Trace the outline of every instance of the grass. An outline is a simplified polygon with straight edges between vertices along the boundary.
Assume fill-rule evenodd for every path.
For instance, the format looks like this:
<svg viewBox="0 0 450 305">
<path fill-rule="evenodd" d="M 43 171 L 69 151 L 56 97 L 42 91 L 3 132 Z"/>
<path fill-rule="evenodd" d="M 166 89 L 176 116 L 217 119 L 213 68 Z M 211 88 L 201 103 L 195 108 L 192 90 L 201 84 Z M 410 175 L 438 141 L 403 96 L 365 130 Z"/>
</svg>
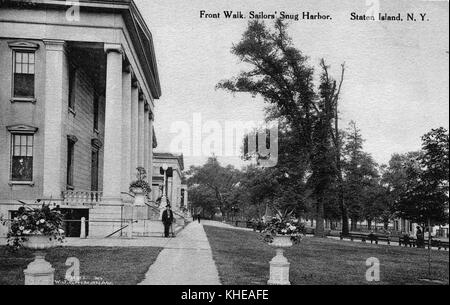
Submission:
<svg viewBox="0 0 450 305">
<path fill-rule="evenodd" d="M 124 248 L 120 247 L 59 247 L 48 250 L 45 259 L 50 262 L 55 270 L 55 284 L 62 283 L 64 280 L 66 272 L 70 266 L 65 265 L 66 260 L 70 257 L 76 257 L 80 262 L 80 274 L 82 281 L 91 282 L 100 278 L 103 283 L 118 285 L 134 285 L 143 280 L 148 269 L 155 260 L 162 248 L 150 247 L 130 247 Z M 26 249 L 22 249 L 17 252 L 9 252 L 6 247 L 0 247 L 0 285 L 24 285 L 24 275 L 23 271 L 34 258 L 33 251 Z"/>
<path fill-rule="evenodd" d="M 290 278 L 291 284 L 341 285 L 368 284 L 428 284 L 420 279 L 428 278 L 427 249 L 407 248 L 395 246 L 366 244 L 362 243 L 310 237 L 304 237 L 300 243 L 286 250 L 285 255 L 290 263 Z M 209 240 L 222 283 L 226 285 L 249 285 L 266 284 L 269 277 L 269 261 L 275 256 L 275 250 L 263 242 L 259 234 L 255 232 L 204 226 Z M 449 253 L 445 251 L 432 251 L 432 278 L 449 284 Z M 367 282 L 365 278 L 366 270 L 366 258 L 376 257 L 380 262 L 380 282 Z"/>
</svg>

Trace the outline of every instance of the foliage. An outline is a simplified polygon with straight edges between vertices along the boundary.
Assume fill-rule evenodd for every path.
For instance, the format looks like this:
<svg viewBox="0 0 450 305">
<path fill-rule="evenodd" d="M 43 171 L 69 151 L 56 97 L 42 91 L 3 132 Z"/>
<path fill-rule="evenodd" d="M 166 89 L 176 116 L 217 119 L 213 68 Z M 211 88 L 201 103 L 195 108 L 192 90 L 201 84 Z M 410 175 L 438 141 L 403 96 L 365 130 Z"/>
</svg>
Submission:
<svg viewBox="0 0 450 305">
<path fill-rule="evenodd" d="M 430 222 L 433 225 L 443 224 L 448 223 L 448 194 L 449 160 L 449 138 L 448 131 L 443 128 L 438 128 L 430 131 L 422 137 L 422 153 L 418 155 L 416 159 L 409 162 L 405 173 L 407 178 L 406 185 L 400 194 L 395 206 L 398 216 L 415 222 L 424 226 Z"/>
<path fill-rule="evenodd" d="M 19 208 L 17 216 L 12 219 L 10 223 L 10 230 L 7 235 L 8 241 L 8 245 L 14 249 L 18 249 L 23 246 L 23 242 L 27 240 L 29 236 L 36 235 L 40 235 L 49 236 L 51 240 L 62 242 L 64 238 L 63 221 L 63 216 L 59 208 L 50 209 L 49 205 L 44 204 L 39 208 L 33 208 L 25 206 Z M 7 221 L 3 219 L 2 224 L 6 225 Z"/>
<path fill-rule="evenodd" d="M 138 167 L 136 176 L 137 180 L 131 182 L 129 188 L 130 192 L 134 192 L 134 188 L 141 188 L 143 191 L 145 195 L 149 195 L 151 192 L 151 187 L 147 181 L 146 180 L 147 176 L 146 174 L 146 170 L 142 167 Z"/>
<path fill-rule="evenodd" d="M 293 176 L 297 181 L 290 181 L 290 185 L 284 194 L 293 189 L 293 186 L 303 184 L 306 170 L 311 173 L 307 179 L 316 206 L 317 230 L 318 235 L 323 234 L 323 225 L 324 205 L 335 174 L 334 166 L 336 137 L 331 124 L 334 117 L 336 105 L 338 99 L 343 77 L 343 68 L 339 85 L 328 74 L 328 67 L 323 59 L 320 63 L 320 84 L 317 89 L 314 83 L 314 69 L 309 65 L 307 57 L 294 47 L 292 40 L 287 33 L 287 24 L 279 19 L 275 21 L 273 29 L 268 28 L 265 23 L 257 20 L 249 22 L 247 30 L 243 34 L 241 41 L 233 46 L 232 53 L 251 68 L 228 80 L 221 81 L 216 87 L 234 93 L 245 92 L 255 96 L 260 95 L 268 105 L 267 110 L 267 119 L 276 119 L 280 121 L 283 131 L 292 135 L 294 154 L 302 160 L 291 168 L 299 174 Z"/>
<path fill-rule="evenodd" d="M 236 193 L 238 188 L 238 183 L 240 179 L 241 172 L 230 165 L 225 167 L 221 166 L 216 157 L 212 155 L 203 166 L 192 166 L 187 172 L 188 177 L 187 181 L 190 188 L 190 198 L 191 202 L 195 202 L 194 206 L 197 205 L 205 206 L 205 202 L 202 203 L 192 198 L 192 187 L 202 186 L 200 187 L 208 197 L 207 201 L 212 204 L 213 209 L 217 208 L 224 216 L 231 207 L 233 203 L 232 200 Z M 196 194 L 195 196 L 200 197 L 204 200 L 206 199 L 204 195 Z"/>
<path fill-rule="evenodd" d="M 265 241 L 270 243 L 273 242 L 273 238 L 278 235 L 286 235 L 290 236 L 293 243 L 299 243 L 301 238 L 300 234 L 304 233 L 304 224 L 300 223 L 298 219 L 291 216 L 293 211 L 289 212 L 285 211 L 284 213 L 277 211 L 276 217 L 272 218 L 269 222 L 266 223 L 262 232 Z"/>
<path fill-rule="evenodd" d="M 378 166 L 373 159 L 371 155 L 363 151 L 363 144 L 364 140 L 355 122 L 351 121 L 345 133 L 345 138 L 343 148 L 343 160 L 342 164 L 344 177 L 343 181 L 344 199 L 348 213 L 353 225 L 358 221 L 365 219 L 369 222 L 377 217 L 378 210 L 373 203 L 382 201 L 377 201 L 383 192 L 379 188 L 379 181 Z"/>
</svg>

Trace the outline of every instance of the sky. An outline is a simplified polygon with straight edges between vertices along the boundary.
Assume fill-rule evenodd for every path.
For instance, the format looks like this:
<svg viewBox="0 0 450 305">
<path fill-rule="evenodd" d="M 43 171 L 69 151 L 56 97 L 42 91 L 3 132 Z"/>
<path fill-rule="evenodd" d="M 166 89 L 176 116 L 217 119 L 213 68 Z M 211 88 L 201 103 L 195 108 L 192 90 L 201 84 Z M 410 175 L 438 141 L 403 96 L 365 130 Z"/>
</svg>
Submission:
<svg viewBox="0 0 450 305">
<path fill-rule="evenodd" d="M 365 139 L 364 150 L 370 153 L 378 163 L 387 163 L 393 153 L 402 153 L 419 149 L 421 144 L 420 137 L 433 128 L 441 126 L 449 128 L 449 60 L 448 56 L 449 34 L 449 1 L 422 1 L 416 0 L 400 1 L 355 0 L 347 1 L 325 0 L 288 0 L 256 1 L 194 0 L 186 1 L 164 0 L 135 0 L 153 36 L 162 92 L 161 98 L 155 101 L 155 129 L 158 146 L 155 151 L 183 153 L 186 167 L 202 164 L 211 153 L 215 153 L 222 164 L 230 164 L 239 167 L 245 164 L 238 155 L 232 156 L 223 153 L 232 136 L 225 131 L 228 122 L 262 122 L 264 118 L 264 101 L 259 97 L 252 97 L 246 94 L 233 94 L 215 89 L 215 85 L 221 80 L 233 77 L 248 68 L 229 52 L 233 44 L 238 43 L 250 19 L 227 19 L 223 17 L 223 10 L 241 11 L 245 17 L 251 11 L 269 13 L 285 11 L 290 14 L 300 14 L 300 19 L 290 21 L 289 32 L 296 47 L 309 57 L 310 64 L 316 67 L 322 57 L 331 67 L 331 74 L 338 78 L 341 63 L 345 62 L 346 72 L 339 105 L 341 119 L 340 126 L 344 129 L 351 120 L 355 121 Z M 420 19 L 419 13 L 426 13 L 426 21 L 406 22 L 350 21 L 350 13 L 367 14 L 371 11 L 377 11 L 391 15 L 415 13 L 416 19 Z M 301 20 L 302 11 L 313 14 L 330 15 L 331 20 Z M 200 10 L 210 13 L 222 12 L 219 19 L 200 18 Z"/>
</svg>

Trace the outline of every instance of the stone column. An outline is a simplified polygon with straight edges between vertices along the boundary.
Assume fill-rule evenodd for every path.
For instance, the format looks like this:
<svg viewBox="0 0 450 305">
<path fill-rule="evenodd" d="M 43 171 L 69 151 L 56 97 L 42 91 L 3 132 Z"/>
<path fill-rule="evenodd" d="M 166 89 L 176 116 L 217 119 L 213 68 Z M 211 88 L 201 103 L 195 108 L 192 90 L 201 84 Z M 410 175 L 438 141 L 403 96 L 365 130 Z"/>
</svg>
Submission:
<svg viewBox="0 0 450 305">
<path fill-rule="evenodd" d="M 67 88 L 67 61 L 65 51 L 65 42 L 54 40 L 44 40 L 46 50 L 45 83 L 45 106 L 44 149 L 43 194 L 44 198 L 61 198 L 61 192 L 65 189 L 63 172 L 65 168 L 63 161 L 66 155 L 63 150 L 64 147 L 62 129 L 63 125 L 63 118 L 66 110 L 68 97 L 66 96 L 64 88 Z"/>
<path fill-rule="evenodd" d="M 131 176 L 131 102 L 132 104 L 131 95 L 131 72 L 130 67 L 126 67 L 122 75 L 122 141 L 123 139 L 122 152 L 122 192 L 128 192 Z"/>
<path fill-rule="evenodd" d="M 149 129 L 148 127 L 149 133 L 149 139 L 148 143 L 149 151 L 149 162 L 148 169 L 149 167 L 148 174 L 148 181 L 150 185 L 152 185 L 153 167 L 153 114 L 151 110 L 150 110 L 148 119 L 149 121 Z"/>
<path fill-rule="evenodd" d="M 145 135 L 144 126 L 144 105 L 145 103 L 141 94 L 139 96 L 139 102 L 138 106 L 139 110 L 138 125 L 138 166 L 140 167 L 144 167 L 144 133 Z"/>
<path fill-rule="evenodd" d="M 123 143 L 122 138 L 122 91 L 122 49 L 120 45 L 112 44 L 105 44 L 105 51 L 107 55 L 105 110 L 104 170 L 103 173 L 103 201 L 110 204 L 114 203 L 121 204 L 121 181 L 122 147 Z"/>
<path fill-rule="evenodd" d="M 139 130 L 138 132 L 139 108 L 139 90 L 138 86 L 137 81 L 133 81 L 133 86 L 131 89 L 131 101 L 132 99 L 131 108 L 131 178 L 132 180 L 136 179 L 136 173 L 137 173 L 136 169 L 138 166 L 138 142 L 139 144 L 138 138 Z"/>
<path fill-rule="evenodd" d="M 149 118 L 148 120 L 149 114 L 149 105 L 145 103 L 144 112 L 144 158 L 143 165 L 146 170 L 147 174 L 147 181 L 150 173 L 149 168 L 149 145 L 148 140 L 149 142 Z"/>
</svg>

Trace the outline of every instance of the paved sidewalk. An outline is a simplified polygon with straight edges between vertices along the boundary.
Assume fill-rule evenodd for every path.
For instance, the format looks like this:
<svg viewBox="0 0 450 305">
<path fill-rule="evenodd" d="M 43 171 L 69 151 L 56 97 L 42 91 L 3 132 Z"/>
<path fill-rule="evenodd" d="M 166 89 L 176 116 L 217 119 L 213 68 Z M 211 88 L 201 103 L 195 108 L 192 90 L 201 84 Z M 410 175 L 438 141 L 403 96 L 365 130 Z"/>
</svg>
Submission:
<svg viewBox="0 0 450 305">
<path fill-rule="evenodd" d="M 181 231 L 176 238 L 170 239 L 161 252 L 153 265 L 149 269 L 140 285 L 221 285 L 217 269 L 212 257 L 211 248 L 202 224 L 196 222 L 192 222 Z"/>
<path fill-rule="evenodd" d="M 230 229 L 240 230 L 247 231 L 253 231 L 253 229 L 252 228 L 248 228 L 238 227 L 222 222 L 209 220 L 201 220 L 201 223 L 204 225 L 218 227 Z"/>
</svg>

